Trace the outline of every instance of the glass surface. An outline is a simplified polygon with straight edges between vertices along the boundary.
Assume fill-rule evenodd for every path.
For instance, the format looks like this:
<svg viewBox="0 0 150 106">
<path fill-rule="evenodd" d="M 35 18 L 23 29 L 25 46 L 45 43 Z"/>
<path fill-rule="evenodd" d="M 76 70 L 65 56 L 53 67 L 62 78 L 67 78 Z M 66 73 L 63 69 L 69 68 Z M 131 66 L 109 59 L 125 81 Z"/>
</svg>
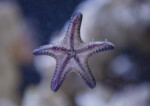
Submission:
<svg viewBox="0 0 150 106">
<path fill-rule="evenodd" d="M 150 11 L 150 0 L 82 0 L 39 0 L 2 0 L 0 3 L 0 106 L 149 106 L 150 104 Z M 33 50 L 38 46 L 55 43 L 61 41 L 67 32 L 68 23 L 72 15 L 77 12 L 83 13 L 83 18 L 80 31 L 82 40 L 87 43 L 89 42 L 104 41 L 106 39 L 115 45 L 115 49 L 110 51 L 104 51 L 89 57 L 88 62 L 90 68 L 96 81 L 96 87 L 92 89 L 89 88 L 76 73 L 72 73 L 68 74 L 61 87 L 57 92 L 53 92 L 50 87 L 52 78 L 56 65 L 55 59 L 49 56 L 33 56 Z"/>
</svg>

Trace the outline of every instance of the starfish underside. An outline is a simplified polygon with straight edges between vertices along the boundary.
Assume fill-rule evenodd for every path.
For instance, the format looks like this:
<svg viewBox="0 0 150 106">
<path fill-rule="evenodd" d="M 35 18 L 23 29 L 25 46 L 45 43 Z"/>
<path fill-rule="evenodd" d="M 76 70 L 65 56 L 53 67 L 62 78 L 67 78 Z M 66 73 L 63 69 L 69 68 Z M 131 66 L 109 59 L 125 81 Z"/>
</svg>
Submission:
<svg viewBox="0 0 150 106">
<path fill-rule="evenodd" d="M 59 89 L 67 75 L 70 71 L 77 73 L 90 88 L 94 88 L 96 85 L 95 79 L 94 78 L 92 74 L 88 65 L 88 57 L 94 54 L 104 51 L 108 50 L 112 50 L 114 47 L 114 45 L 110 42 L 107 41 L 97 42 L 84 43 L 81 38 L 80 35 L 80 30 L 82 18 L 82 14 L 80 13 L 76 13 L 71 19 L 68 27 L 66 35 L 62 41 L 58 43 L 54 44 L 45 45 L 37 48 L 33 51 L 34 56 L 35 55 L 47 55 L 55 58 L 57 63 L 56 66 L 55 70 L 51 83 L 51 89 L 55 92 Z"/>
</svg>

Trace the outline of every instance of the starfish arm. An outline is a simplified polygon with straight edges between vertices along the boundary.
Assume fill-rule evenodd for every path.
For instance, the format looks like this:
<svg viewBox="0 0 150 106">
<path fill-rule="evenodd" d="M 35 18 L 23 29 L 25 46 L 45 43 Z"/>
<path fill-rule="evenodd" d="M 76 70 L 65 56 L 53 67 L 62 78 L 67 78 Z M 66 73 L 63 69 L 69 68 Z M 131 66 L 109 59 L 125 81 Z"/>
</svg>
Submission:
<svg viewBox="0 0 150 106">
<path fill-rule="evenodd" d="M 87 44 L 84 45 L 84 47 L 78 50 L 78 53 L 84 53 L 84 55 L 86 55 L 90 56 L 97 53 L 105 51 L 114 49 L 114 47 L 115 47 L 113 43 L 107 41 L 104 41 L 100 42 L 91 42 Z"/>
<path fill-rule="evenodd" d="M 70 21 L 69 24 L 66 35 L 63 41 L 64 41 L 68 43 L 69 46 L 70 44 L 70 48 L 74 48 L 75 45 L 79 43 L 82 43 L 83 42 L 80 36 L 80 30 L 82 18 L 82 14 L 81 13 L 77 13 L 72 16 Z"/>
<path fill-rule="evenodd" d="M 55 70 L 51 83 L 51 89 L 55 92 L 59 89 L 63 82 L 69 72 L 69 66 L 67 65 L 69 62 L 70 58 L 67 56 L 63 56 L 61 59 L 57 60 L 57 62 Z"/>
<path fill-rule="evenodd" d="M 45 46 L 41 46 L 35 49 L 33 52 L 34 55 L 48 55 L 53 57 L 56 58 L 58 54 L 59 55 L 61 53 L 66 53 L 68 50 L 66 48 L 58 46 L 57 44 L 57 46 L 53 45 L 43 45 Z"/>
<path fill-rule="evenodd" d="M 75 58 L 76 64 L 77 62 L 78 67 L 76 67 L 76 72 L 83 80 L 90 88 L 94 88 L 96 85 L 95 79 L 94 78 L 90 70 L 88 63 L 88 59 L 86 58 L 84 57 L 86 56 L 80 56 L 80 60 L 78 56 L 76 56 Z"/>
</svg>

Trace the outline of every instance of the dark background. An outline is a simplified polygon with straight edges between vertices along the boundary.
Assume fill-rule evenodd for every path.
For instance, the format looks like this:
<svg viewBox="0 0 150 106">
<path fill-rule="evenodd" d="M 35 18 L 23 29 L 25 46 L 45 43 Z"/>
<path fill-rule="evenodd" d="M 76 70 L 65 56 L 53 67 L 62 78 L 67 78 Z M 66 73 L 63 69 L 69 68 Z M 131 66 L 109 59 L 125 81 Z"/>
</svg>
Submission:
<svg viewBox="0 0 150 106">
<path fill-rule="evenodd" d="M 49 41 L 51 35 L 54 30 L 59 30 L 64 26 L 65 22 L 67 22 L 70 18 L 76 7 L 82 0 L 48 0 L 19 0 L 17 1 L 21 7 L 23 14 L 27 20 L 31 22 L 36 28 L 38 35 L 37 33 L 39 43 L 42 44 L 47 44 Z"/>
</svg>

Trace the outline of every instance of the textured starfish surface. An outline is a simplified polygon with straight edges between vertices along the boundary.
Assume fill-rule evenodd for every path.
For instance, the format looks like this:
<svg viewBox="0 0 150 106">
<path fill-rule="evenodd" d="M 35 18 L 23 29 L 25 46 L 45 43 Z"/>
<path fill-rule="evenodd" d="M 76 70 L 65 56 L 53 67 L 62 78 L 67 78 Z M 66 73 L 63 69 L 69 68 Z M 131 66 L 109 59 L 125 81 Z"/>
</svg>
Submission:
<svg viewBox="0 0 150 106">
<path fill-rule="evenodd" d="M 90 88 L 94 88 L 96 85 L 95 79 L 94 78 L 92 74 L 88 65 L 88 57 L 92 55 L 103 51 L 112 50 L 114 47 L 114 45 L 110 42 L 107 41 L 97 42 L 84 43 L 81 38 L 80 35 L 80 30 L 82 18 L 82 14 L 80 13 L 76 13 L 71 19 L 65 36 L 63 40 L 62 41 L 55 44 L 52 44 L 41 46 L 35 49 L 33 52 L 34 55 L 47 55 L 55 58 L 56 60 L 56 66 L 55 70 L 51 83 L 51 89 L 55 92 L 59 89 L 63 82 L 69 72 L 73 72 L 77 73 Z"/>
</svg>

